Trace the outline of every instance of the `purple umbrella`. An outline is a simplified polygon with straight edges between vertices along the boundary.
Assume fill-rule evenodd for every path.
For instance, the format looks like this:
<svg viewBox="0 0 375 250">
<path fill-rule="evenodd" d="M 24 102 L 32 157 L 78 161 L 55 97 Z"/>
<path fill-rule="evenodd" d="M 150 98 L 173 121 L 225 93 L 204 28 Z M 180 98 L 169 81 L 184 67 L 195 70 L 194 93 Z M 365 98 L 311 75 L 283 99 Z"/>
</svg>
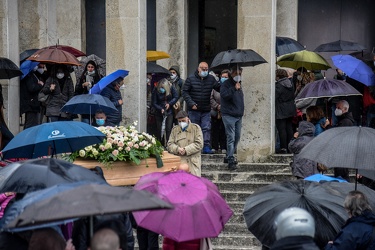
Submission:
<svg viewBox="0 0 375 250">
<path fill-rule="evenodd" d="M 217 187 L 213 183 L 206 179 L 192 175 L 183 171 L 177 171 L 166 173 L 153 173 L 142 176 L 134 188 L 138 190 L 146 190 L 156 195 L 163 200 L 170 203 L 175 207 L 171 210 L 145 211 L 133 212 L 134 216 L 138 225 L 178 242 L 204 238 L 217 237 L 233 213 L 219 192 Z"/>
<path fill-rule="evenodd" d="M 324 78 L 320 80 L 312 82 L 313 83 L 308 83 L 298 95 L 295 99 L 296 101 L 305 99 L 318 98 L 329 98 L 338 96 L 342 96 L 363 95 L 349 84 L 341 80 L 329 79 Z"/>
<path fill-rule="evenodd" d="M 358 81 L 366 85 L 366 86 L 370 86 L 375 85 L 375 75 L 370 67 L 367 65 L 362 61 L 350 55 L 336 55 L 331 57 L 333 62 L 335 66 L 345 72 L 349 77 Z"/>
</svg>

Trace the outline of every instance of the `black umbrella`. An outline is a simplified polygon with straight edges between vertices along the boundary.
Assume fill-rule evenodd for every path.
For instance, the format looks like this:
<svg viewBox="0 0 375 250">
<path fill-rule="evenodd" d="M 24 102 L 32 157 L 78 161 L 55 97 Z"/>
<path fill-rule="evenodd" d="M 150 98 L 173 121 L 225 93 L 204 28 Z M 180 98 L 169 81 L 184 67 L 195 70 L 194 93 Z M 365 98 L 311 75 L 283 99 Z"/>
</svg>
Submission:
<svg viewBox="0 0 375 250">
<path fill-rule="evenodd" d="M 40 49 L 29 49 L 24 51 L 20 54 L 20 61 L 21 63 L 36 52 L 37 51 Z"/>
<path fill-rule="evenodd" d="M 374 59 L 374 53 L 367 52 L 361 51 L 358 51 L 348 54 L 364 62 L 370 66 L 375 66 L 373 65 Z"/>
<path fill-rule="evenodd" d="M 339 41 L 336 41 L 319 45 L 314 51 L 317 52 L 330 52 L 349 51 L 360 51 L 366 49 L 364 46 L 358 43 L 347 41 L 341 40 L 337 40 Z"/>
<path fill-rule="evenodd" d="M 255 66 L 263 63 L 267 63 L 267 62 L 264 58 L 254 51 L 250 49 L 235 49 L 233 50 L 223 51 L 217 54 L 213 60 L 212 65 L 211 63 L 211 68 L 220 69 L 227 69 L 233 66 L 244 67 L 251 66 Z"/>
<path fill-rule="evenodd" d="M 0 193 L 9 192 L 26 193 L 50 187 L 57 184 L 75 182 L 84 180 L 94 182 L 104 182 L 103 178 L 91 171 L 83 167 L 65 161 L 52 158 L 42 158 L 40 159 L 28 160 L 20 162 L 15 162 L 0 169 Z"/>
<path fill-rule="evenodd" d="M 0 79 L 10 79 L 22 75 L 22 73 L 18 66 L 15 63 L 9 59 L 8 58 L 0 57 Z"/>
<path fill-rule="evenodd" d="M 37 225 L 76 218 L 90 216 L 143 210 L 160 209 L 168 209 L 173 207 L 169 204 L 149 192 L 122 187 L 116 187 L 94 183 L 71 183 L 69 184 L 62 184 L 60 187 L 56 186 L 37 192 L 28 194 L 25 198 L 35 195 L 40 196 L 41 191 L 45 198 L 41 198 L 23 208 L 15 219 L 11 221 L 6 225 L 3 225 L 3 228 L 17 228 Z M 54 188 L 60 188 L 61 191 L 56 194 Z M 17 201 L 10 208 L 17 205 Z M 48 195 L 49 192 L 53 192 L 54 194 Z"/>
<path fill-rule="evenodd" d="M 315 240 L 318 245 L 322 247 L 335 237 L 348 217 L 347 213 L 343 206 L 344 198 L 341 193 L 330 187 L 330 181 L 323 185 L 316 182 L 311 182 L 303 180 L 288 181 L 272 184 L 259 189 L 247 198 L 245 205 L 243 214 L 249 231 L 264 245 L 270 247 L 276 240 L 274 226 L 275 217 L 285 209 L 292 207 L 297 207 L 305 209 L 314 217 L 316 230 L 315 236 Z"/>
<path fill-rule="evenodd" d="M 147 73 L 150 74 L 162 74 L 166 75 L 166 77 L 170 76 L 170 74 L 169 70 L 155 63 L 151 62 L 147 62 Z"/>
<path fill-rule="evenodd" d="M 303 50 L 305 50 L 305 47 L 297 41 L 291 38 L 287 37 L 281 37 L 277 36 L 276 39 L 276 56 L 280 56 L 282 55 L 291 53 Z"/>
</svg>

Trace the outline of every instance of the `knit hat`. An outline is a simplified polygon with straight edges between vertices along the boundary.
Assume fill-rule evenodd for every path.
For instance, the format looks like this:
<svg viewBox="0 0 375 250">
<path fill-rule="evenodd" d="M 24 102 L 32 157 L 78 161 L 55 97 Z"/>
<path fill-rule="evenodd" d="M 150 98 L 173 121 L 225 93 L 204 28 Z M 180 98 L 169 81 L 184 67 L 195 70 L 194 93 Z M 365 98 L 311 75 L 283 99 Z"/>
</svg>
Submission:
<svg viewBox="0 0 375 250">
<path fill-rule="evenodd" d="M 168 69 L 171 70 L 175 70 L 178 76 L 180 77 L 180 70 L 179 66 L 175 65 L 172 66 Z"/>
</svg>

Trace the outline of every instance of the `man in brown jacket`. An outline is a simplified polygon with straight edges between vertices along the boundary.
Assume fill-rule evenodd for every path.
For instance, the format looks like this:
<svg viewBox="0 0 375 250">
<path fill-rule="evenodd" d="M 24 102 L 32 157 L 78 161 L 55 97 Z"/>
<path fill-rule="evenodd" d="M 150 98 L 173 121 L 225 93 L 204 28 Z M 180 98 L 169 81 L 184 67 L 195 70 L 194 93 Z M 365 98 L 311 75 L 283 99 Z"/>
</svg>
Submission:
<svg viewBox="0 0 375 250">
<path fill-rule="evenodd" d="M 187 163 L 189 166 L 190 173 L 197 176 L 201 176 L 201 151 L 203 147 L 203 138 L 202 131 L 199 125 L 190 122 L 187 112 L 183 111 L 179 111 L 176 116 L 179 124 L 173 127 L 167 145 L 169 152 L 181 157 L 181 163 Z"/>
</svg>

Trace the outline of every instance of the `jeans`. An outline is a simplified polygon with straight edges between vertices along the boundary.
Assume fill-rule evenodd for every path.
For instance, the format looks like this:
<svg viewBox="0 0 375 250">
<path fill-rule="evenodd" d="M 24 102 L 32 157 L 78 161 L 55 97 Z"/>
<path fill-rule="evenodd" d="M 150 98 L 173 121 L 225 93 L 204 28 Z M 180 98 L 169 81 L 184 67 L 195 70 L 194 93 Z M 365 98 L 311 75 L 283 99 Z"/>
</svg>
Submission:
<svg viewBox="0 0 375 250">
<path fill-rule="evenodd" d="M 238 143 L 240 139 L 242 124 L 242 117 L 234 117 L 226 115 L 223 115 L 222 118 L 225 128 L 225 130 L 227 141 L 227 150 L 226 155 L 228 158 L 233 156 L 233 155 L 237 148 Z"/>
<path fill-rule="evenodd" d="M 210 148 L 211 126 L 211 116 L 209 110 L 208 112 L 204 112 L 191 110 L 191 111 L 188 112 L 189 118 L 193 124 L 194 123 L 197 124 L 201 127 L 203 135 L 204 142 L 204 146 L 209 146 Z"/>
</svg>

